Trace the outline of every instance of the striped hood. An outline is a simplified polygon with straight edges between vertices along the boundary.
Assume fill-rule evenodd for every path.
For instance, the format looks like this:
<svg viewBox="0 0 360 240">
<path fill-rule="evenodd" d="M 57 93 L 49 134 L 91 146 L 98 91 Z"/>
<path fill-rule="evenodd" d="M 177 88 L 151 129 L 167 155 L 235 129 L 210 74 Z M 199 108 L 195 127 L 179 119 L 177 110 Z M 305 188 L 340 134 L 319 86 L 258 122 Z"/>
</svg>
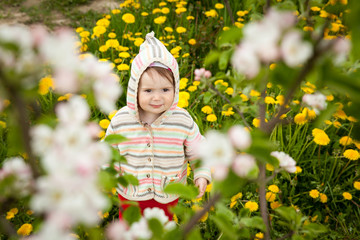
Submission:
<svg viewBox="0 0 360 240">
<path fill-rule="evenodd" d="M 140 78 L 143 73 L 151 63 L 155 62 L 159 62 L 171 69 L 174 76 L 175 82 L 175 89 L 174 100 L 172 105 L 169 110 L 162 114 L 153 124 L 158 125 L 162 123 L 168 116 L 170 116 L 175 109 L 178 103 L 179 93 L 179 71 L 178 64 L 176 60 L 173 56 L 161 42 L 154 36 L 154 32 L 151 32 L 146 35 L 145 40 L 141 46 L 139 53 L 134 59 L 131 65 L 131 75 L 128 83 L 127 96 L 127 106 L 131 114 L 134 114 L 136 119 L 140 122 L 139 116 L 137 99 L 138 87 Z"/>
</svg>

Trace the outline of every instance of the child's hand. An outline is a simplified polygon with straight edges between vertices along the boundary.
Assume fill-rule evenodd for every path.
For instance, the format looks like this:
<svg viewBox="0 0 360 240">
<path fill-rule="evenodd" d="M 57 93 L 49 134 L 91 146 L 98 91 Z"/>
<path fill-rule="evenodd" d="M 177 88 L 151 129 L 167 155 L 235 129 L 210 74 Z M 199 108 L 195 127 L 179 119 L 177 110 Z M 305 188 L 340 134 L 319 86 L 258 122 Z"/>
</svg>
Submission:
<svg viewBox="0 0 360 240">
<path fill-rule="evenodd" d="M 195 180 L 195 187 L 196 185 L 199 189 L 199 195 L 195 198 L 201 198 L 204 194 L 206 190 L 207 184 L 207 180 L 204 178 L 201 177 Z"/>
</svg>

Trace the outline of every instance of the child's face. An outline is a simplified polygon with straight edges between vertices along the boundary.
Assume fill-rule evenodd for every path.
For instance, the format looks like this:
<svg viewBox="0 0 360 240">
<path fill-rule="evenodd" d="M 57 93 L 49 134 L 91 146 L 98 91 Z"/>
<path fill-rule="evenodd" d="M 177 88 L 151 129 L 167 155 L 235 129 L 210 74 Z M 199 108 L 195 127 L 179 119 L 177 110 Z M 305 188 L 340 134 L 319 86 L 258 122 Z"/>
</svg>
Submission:
<svg viewBox="0 0 360 240">
<path fill-rule="evenodd" d="M 172 83 L 166 78 L 161 76 L 161 75 L 154 71 L 152 74 L 153 78 L 146 72 L 144 72 L 140 79 L 138 91 L 138 103 L 143 115 L 147 117 L 156 118 L 162 114 L 162 113 L 170 108 L 174 100 L 174 88 Z"/>
</svg>

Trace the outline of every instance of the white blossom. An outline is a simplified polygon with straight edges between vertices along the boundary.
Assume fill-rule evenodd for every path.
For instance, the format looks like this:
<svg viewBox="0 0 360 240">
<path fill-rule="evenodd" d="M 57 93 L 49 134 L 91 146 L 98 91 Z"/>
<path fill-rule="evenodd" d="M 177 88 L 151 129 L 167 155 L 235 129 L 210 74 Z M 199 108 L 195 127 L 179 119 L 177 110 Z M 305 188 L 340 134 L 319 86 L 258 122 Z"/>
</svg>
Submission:
<svg viewBox="0 0 360 240">
<path fill-rule="evenodd" d="M 234 153 L 230 140 L 226 135 L 215 131 L 208 131 L 205 136 L 206 139 L 200 143 L 197 147 L 198 156 L 201 158 L 204 165 L 210 167 L 214 167 L 218 165 L 223 164 L 227 166 L 230 166 L 233 159 Z"/>
<path fill-rule="evenodd" d="M 305 94 L 302 99 L 303 102 L 309 106 L 313 108 L 317 115 L 320 111 L 326 109 L 327 105 L 326 100 L 326 96 L 318 92 L 317 93 L 311 94 Z"/>
<path fill-rule="evenodd" d="M 294 159 L 287 154 L 283 152 L 276 151 L 272 151 L 274 152 L 271 152 L 271 156 L 272 156 L 278 159 L 279 161 L 279 166 L 287 171 L 291 173 L 294 173 L 296 170 L 296 163 Z"/>
<path fill-rule="evenodd" d="M 238 72 L 243 74 L 250 79 L 253 78 L 259 73 L 260 69 L 260 62 L 255 52 L 250 45 L 244 44 L 246 43 L 241 43 L 236 49 L 231 59 L 232 64 L 234 67 Z"/>
<path fill-rule="evenodd" d="M 236 157 L 232 166 L 233 171 L 239 176 L 242 177 L 246 177 L 249 173 L 252 170 L 256 167 L 257 167 L 255 159 L 252 155 L 246 154 L 241 154 Z"/>
<path fill-rule="evenodd" d="M 5 160 L 1 169 L 0 170 L 0 181 L 7 177 L 11 176 L 15 177 L 15 180 L 11 186 L 7 186 L 12 189 L 12 192 L 17 192 L 15 193 L 23 196 L 29 194 L 31 189 L 33 186 L 34 182 L 32 176 L 32 172 L 30 166 L 26 164 L 24 160 L 20 157 L 14 157 L 12 158 L 5 159 Z"/>
<path fill-rule="evenodd" d="M 143 217 L 139 220 L 139 221 L 132 224 L 129 231 L 131 235 L 137 239 L 149 239 L 152 237 L 152 233 L 150 229 L 149 228 L 147 220 Z"/>
<path fill-rule="evenodd" d="M 59 103 L 56 108 L 55 110 L 57 116 L 61 123 L 72 125 L 77 124 L 82 124 L 86 122 L 89 118 L 90 116 L 90 112 L 89 107 L 85 99 L 79 96 L 74 95 L 76 96 L 71 97 L 69 101 L 65 103 L 66 102 Z"/>
<path fill-rule="evenodd" d="M 343 38 L 337 38 L 333 46 L 333 51 L 335 52 L 336 56 L 334 60 L 335 64 L 339 64 L 345 61 L 351 49 L 351 43 L 349 39 Z"/>
<path fill-rule="evenodd" d="M 155 218 L 160 221 L 161 224 L 163 225 L 169 221 L 168 217 L 165 214 L 164 210 L 156 207 L 152 208 L 146 208 L 143 213 L 144 217 L 147 219 Z"/>
<path fill-rule="evenodd" d="M 230 128 L 228 134 L 231 141 L 233 145 L 237 148 L 241 150 L 245 150 L 251 145 L 252 141 L 250 133 L 244 127 L 240 125 L 237 125 Z"/>
<path fill-rule="evenodd" d="M 300 32 L 295 30 L 294 30 L 287 32 L 283 39 L 281 43 L 281 53 L 284 60 L 287 65 L 291 67 L 295 67 L 301 64 L 302 64 L 311 57 L 312 53 L 312 46 L 309 42 L 303 41 L 302 36 Z"/>
<path fill-rule="evenodd" d="M 106 233 L 107 239 L 112 240 L 131 240 L 135 239 L 128 231 L 128 227 L 126 223 L 124 221 L 120 220 L 116 220 L 108 225 L 106 229 Z"/>
<path fill-rule="evenodd" d="M 53 131 L 49 126 L 42 124 L 41 125 L 37 125 L 31 128 L 30 132 L 31 138 L 31 146 L 33 151 L 40 156 L 44 156 L 51 147 L 53 145 L 54 141 Z"/>
</svg>

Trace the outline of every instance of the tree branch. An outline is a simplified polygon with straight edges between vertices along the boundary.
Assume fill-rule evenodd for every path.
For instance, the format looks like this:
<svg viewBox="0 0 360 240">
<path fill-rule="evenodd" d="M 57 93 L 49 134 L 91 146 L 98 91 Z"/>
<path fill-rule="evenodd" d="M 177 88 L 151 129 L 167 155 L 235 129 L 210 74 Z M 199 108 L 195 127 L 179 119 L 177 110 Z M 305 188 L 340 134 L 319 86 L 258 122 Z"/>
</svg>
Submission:
<svg viewBox="0 0 360 240">
<path fill-rule="evenodd" d="M 231 20 L 232 24 L 233 24 L 235 23 L 231 8 L 228 0 L 224 0 L 225 6 Z"/>
<path fill-rule="evenodd" d="M 183 228 L 182 232 L 184 237 L 194 228 L 197 223 L 202 217 L 205 213 L 209 211 L 211 207 L 215 205 L 221 198 L 221 194 L 220 193 L 216 193 L 213 197 L 209 199 L 209 200 L 205 205 L 202 210 L 201 210 L 194 215 L 190 220 Z"/>
</svg>

